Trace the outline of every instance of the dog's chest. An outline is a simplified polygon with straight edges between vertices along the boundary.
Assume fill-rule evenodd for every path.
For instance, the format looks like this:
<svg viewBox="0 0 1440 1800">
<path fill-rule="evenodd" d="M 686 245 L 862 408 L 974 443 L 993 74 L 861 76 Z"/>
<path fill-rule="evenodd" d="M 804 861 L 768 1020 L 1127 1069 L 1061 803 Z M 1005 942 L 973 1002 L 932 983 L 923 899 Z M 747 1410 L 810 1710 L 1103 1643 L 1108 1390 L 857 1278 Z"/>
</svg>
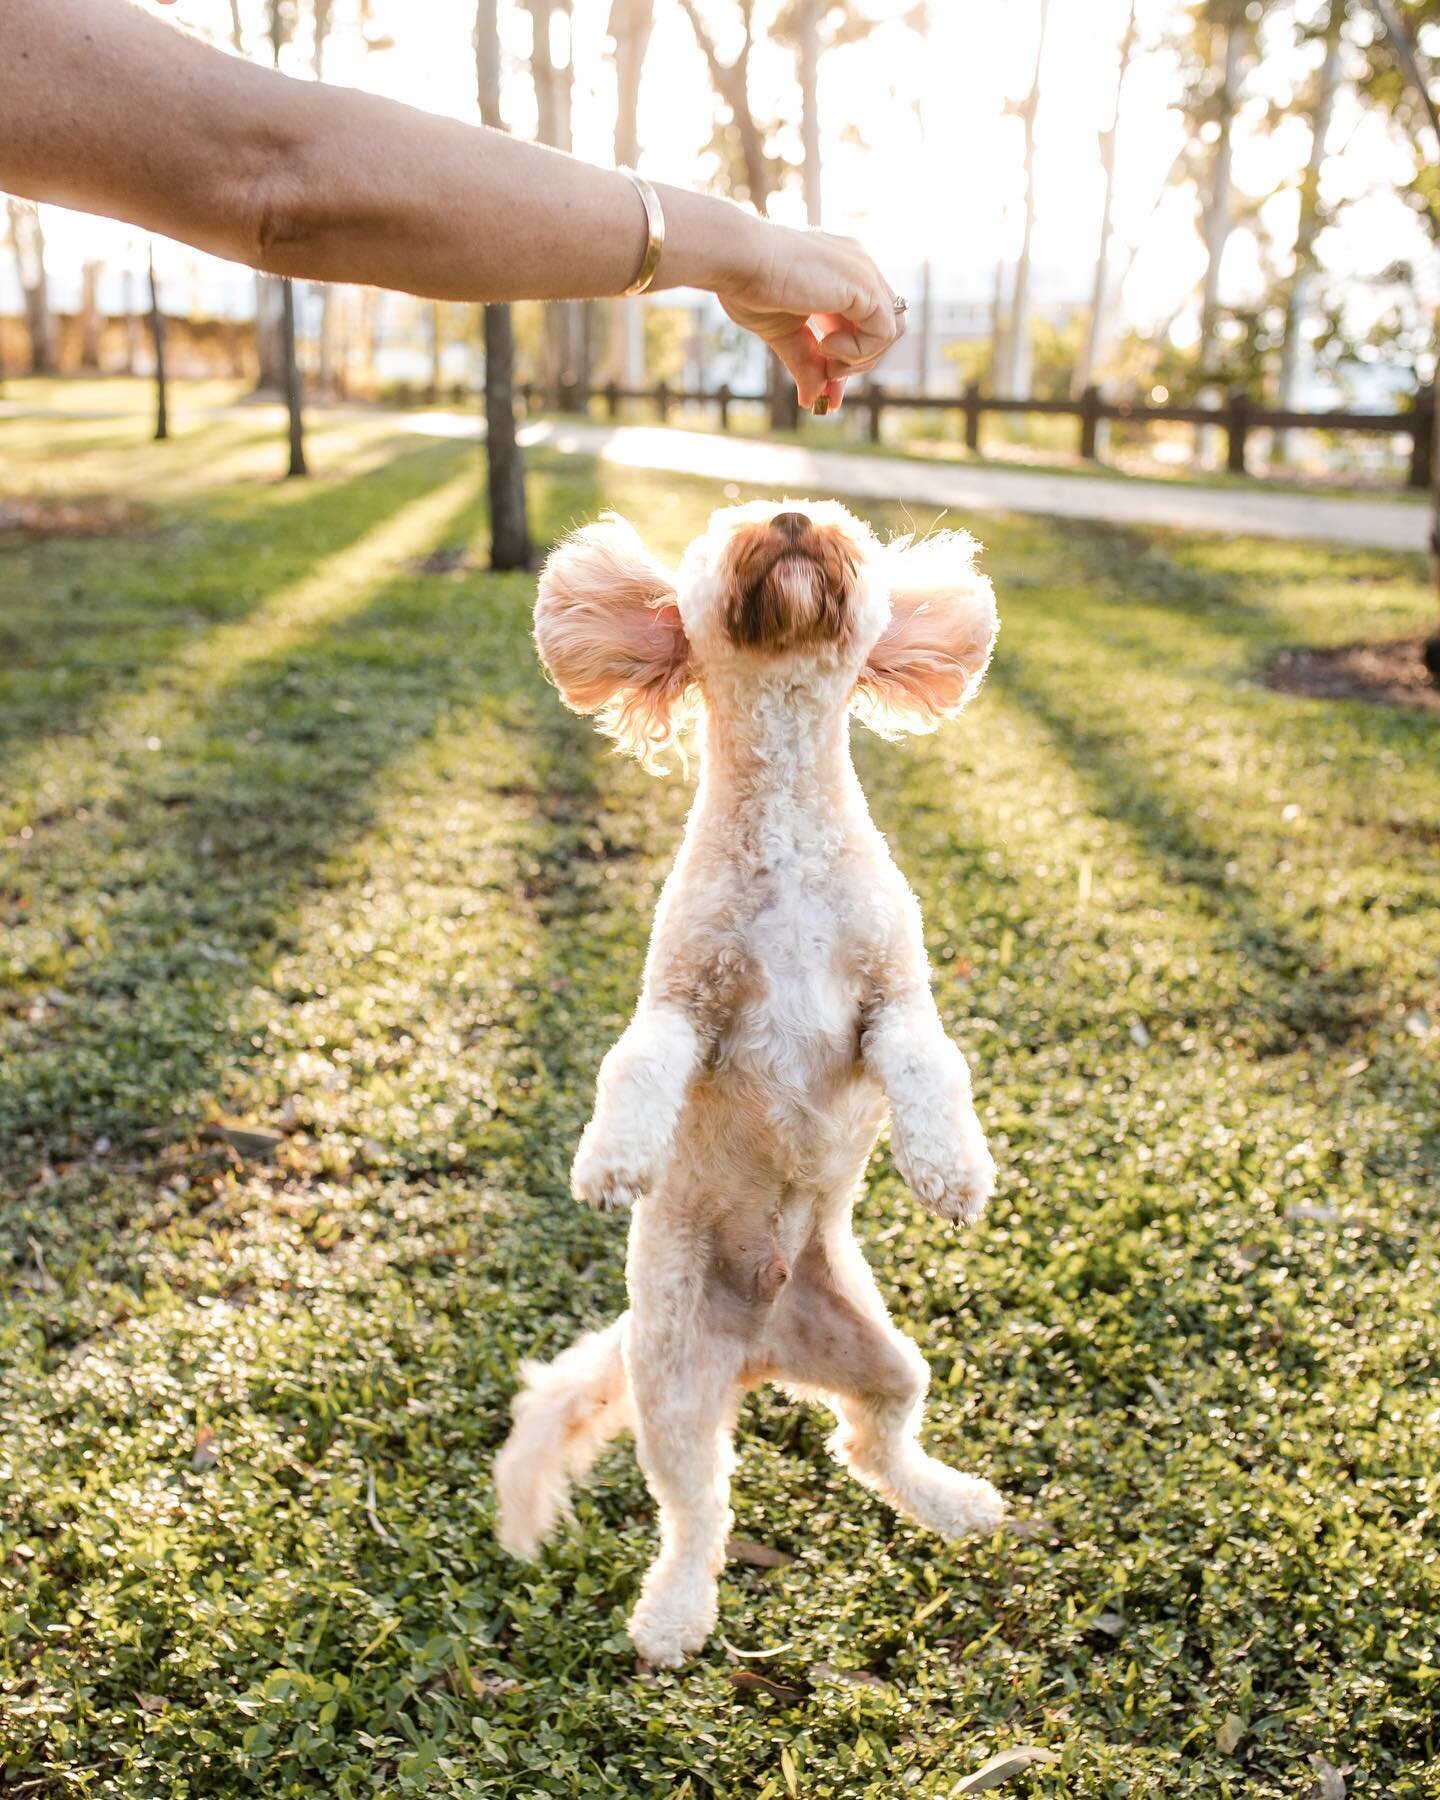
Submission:
<svg viewBox="0 0 1440 1800">
<path fill-rule="evenodd" d="M 770 890 L 752 916 L 746 938 L 747 975 L 730 1031 L 732 1056 L 779 1085 L 808 1091 L 853 1067 L 858 1051 L 860 989 L 847 954 L 844 908 L 824 888 Z"/>
</svg>

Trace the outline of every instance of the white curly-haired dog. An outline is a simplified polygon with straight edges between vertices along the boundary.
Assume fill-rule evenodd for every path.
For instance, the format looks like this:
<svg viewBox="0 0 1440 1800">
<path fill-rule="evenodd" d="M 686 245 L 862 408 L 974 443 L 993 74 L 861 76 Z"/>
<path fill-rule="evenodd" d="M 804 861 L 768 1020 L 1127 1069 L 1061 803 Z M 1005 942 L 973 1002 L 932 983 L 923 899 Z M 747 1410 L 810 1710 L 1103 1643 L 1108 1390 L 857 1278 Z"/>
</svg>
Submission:
<svg viewBox="0 0 1440 1800">
<path fill-rule="evenodd" d="M 701 1647 L 714 1627 L 727 1532 L 732 1432 L 742 1391 L 768 1379 L 825 1402 L 840 1419 L 831 1448 L 857 1478 L 910 1518 L 950 1537 L 994 1530 L 1005 1506 L 992 1484 L 932 1459 L 917 1441 L 929 1371 L 915 1345 L 895 1328 L 851 1232 L 851 1207 L 888 1104 L 895 1161 L 915 1195 L 946 1221 L 974 1221 L 990 1196 L 996 1172 L 973 1106 L 969 1070 L 935 1011 L 918 904 L 871 819 L 848 752 L 852 710 L 886 733 L 928 729 L 959 711 L 982 681 L 998 626 L 991 586 L 974 568 L 975 542 L 960 532 L 885 543 L 836 503 L 769 502 L 722 509 L 673 573 L 613 514 L 576 532 L 548 558 L 538 588 L 536 643 L 565 701 L 652 765 L 686 718 L 698 715 L 702 773 L 681 850 L 659 903 L 636 1015 L 599 1070 L 596 1106 L 572 1167 L 575 1196 L 601 1208 L 633 1205 L 628 1257 L 629 1312 L 544 1365 L 524 1364 L 512 1431 L 495 1464 L 500 1542 L 528 1557 L 566 1511 L 569 1488 L 612 1437 L 631 1429 L 660 1514 L 661 1545 L 629 1625 L 642 1661 L 671 1667 Z"/>
</svg>

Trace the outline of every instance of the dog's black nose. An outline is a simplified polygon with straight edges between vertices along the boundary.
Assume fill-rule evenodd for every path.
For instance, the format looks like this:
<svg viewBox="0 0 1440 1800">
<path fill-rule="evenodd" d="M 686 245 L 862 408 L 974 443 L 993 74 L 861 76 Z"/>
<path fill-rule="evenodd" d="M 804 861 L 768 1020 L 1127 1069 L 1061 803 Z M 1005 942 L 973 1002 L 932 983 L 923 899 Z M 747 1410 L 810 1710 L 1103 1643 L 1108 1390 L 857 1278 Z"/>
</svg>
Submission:
<svg viewBox="0 0 1440 1800">
<path fill-rule="evenodd" d="M 783 511 L 773 517 L 772 526 L 789 537 L 793 541 L 802 536 L 810 527 L 811 522 L 807 515 L 797 511 Z"/>
</svg>

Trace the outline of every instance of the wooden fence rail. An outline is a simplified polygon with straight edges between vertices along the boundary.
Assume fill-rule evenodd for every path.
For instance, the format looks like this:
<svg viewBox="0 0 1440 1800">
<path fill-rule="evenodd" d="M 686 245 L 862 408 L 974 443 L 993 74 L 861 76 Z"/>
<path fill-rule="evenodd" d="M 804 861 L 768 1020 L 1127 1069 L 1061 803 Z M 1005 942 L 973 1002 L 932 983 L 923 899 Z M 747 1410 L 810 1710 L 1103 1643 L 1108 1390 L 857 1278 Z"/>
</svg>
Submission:
<svg viewBox="0 0 1440 1800">
<path fill-rule="evenodd" d="M 1214 426 L 1226 435 L 1228 471 L 1246 474 L 1247 437 L 1257 429 L 1296 429 L 1409 437 L 1408 484 L 1413 489 L 1427 489 L 1431 484 L 1436 389 L 1421 389 L 1406 410 L 1386 414 L 1344 410 L 1313 412 L 1259 406 L 1245 391 L 1232 392 L 1223 406 L 1208 407 L 1107 400 L 1092 386 L 1078 399 L 1018 399 L 985 395 L 973 384 L 956 396 L 893 392 L 871 381 L 853 392 L 849 403 L 867 411 L 869 440 L 880 443 L 885 411 L 921 411 L 962 414 L 966 447 L 976 453 L 981 447 L 981 419 L 988 414 L 1070 415 L 1079 422 L 1079 452 L 1086 460 L 1097 460 L 1100 421 L 1136 424 L 1171 422 Z M 527 381 L 520 390 L 527 413 L 547 404 L 562 412 L 586 412 L 595 398 L 603 402 L 609 418 L 617 418 L 622 402 L 653 404 L 662 424 L 677 405 L 717 406 L 721 430 L 729 429 L 731 407 L 738 403 L 766 405 L 774 429 L 794 429 L 799 420 L 793 393 L 780 397 L 735 393 L 726 384 L 712 390 L 683 390 L 662 381 L 648 388 L 624 388 L 613 382 L 594 389 L 571 382 L 550 393 Z"/>
</svg>

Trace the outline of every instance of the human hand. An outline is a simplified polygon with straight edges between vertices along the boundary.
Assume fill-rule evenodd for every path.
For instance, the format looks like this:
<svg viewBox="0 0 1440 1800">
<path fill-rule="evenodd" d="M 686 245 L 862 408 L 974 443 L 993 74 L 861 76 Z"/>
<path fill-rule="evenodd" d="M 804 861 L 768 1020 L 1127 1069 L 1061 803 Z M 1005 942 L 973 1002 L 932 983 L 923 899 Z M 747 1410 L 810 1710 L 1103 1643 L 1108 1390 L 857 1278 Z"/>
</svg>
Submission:
<svg viewBox="0 0 1440 1800">
<path fill-rule="evenodd" d="M 816 230 L 797 230 L 760 221 L 748 268 L 716 285 L 715 292 L 729 318 L 769 343 L 794 379 L 801 405 L 820 411 L 839 409 L 847 379 L 870 370 L 905 332 L 904 309 L 864 248 L 857 241 Z"/>
</svg>

